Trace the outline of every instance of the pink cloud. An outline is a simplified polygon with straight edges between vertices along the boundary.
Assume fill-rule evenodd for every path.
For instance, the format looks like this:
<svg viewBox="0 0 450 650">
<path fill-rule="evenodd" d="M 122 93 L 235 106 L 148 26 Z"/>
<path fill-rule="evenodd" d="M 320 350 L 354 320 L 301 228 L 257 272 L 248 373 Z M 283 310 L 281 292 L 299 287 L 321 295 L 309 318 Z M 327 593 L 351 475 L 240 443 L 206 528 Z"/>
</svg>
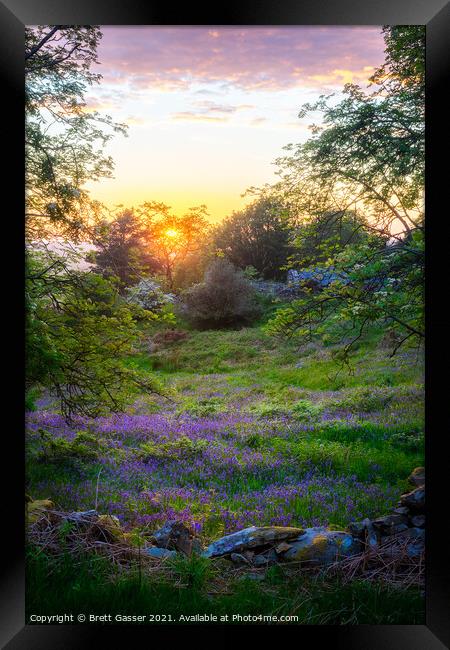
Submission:
<svg viewBox="0 0 450 650">
<path fill-rule="evenodd" d="M 381 64 L 384 58 L 384 44 L 380 27 L 311 27 L 135 27 L 102 27 L 103 37 L 99 49 L 100 70 L 106 82 L 112 84 L 126 84 L 135 89 L 159 88 L 163 90 L 186 89 L 195 83 L 214 83 L 249 90 L 257 89 L 270 90 L 300 86 L 328 87 L 342 85 L 343 80 L 351 79 L 364 83 L 375 67 Z"/>
</svg>

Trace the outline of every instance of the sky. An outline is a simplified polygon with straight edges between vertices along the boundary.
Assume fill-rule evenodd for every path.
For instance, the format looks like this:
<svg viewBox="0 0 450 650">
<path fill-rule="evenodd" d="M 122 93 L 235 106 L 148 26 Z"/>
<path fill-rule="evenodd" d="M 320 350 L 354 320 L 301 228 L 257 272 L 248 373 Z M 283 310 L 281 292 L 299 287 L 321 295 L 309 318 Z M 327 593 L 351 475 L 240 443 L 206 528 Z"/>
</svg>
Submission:
<svg viewBox="0 0 450 650">
<path fill-rule="evenodd" d="M 206 204 L 211 222 L 215 222 L 240 209 L 253 198 L 241 196 L 251 186 L 259 186 L 277 181 L 275 159 L 283 155 L 284 145 L 305 141 L 310 135 L 311 116 L 299 120 L 298 113 L 303 103 L 313 101 L 323 94 L 335 93 L 338 99 L 345 83 L 354 82 L 366 88 L 370 75 L 384 61 L 384 43 L 380 27 L 303 26 L 295 27 L 206 27 L 105 26 L 98 50 L 98 70 L 104 78 L 87 92 L 87 110 L 99 110 L 128 125 L 128 136 L 115 135 L 105 150 L 115 160 L 114 178 L 87 185 L 93 197 L 112 207 L 119 204 L 136 207 L 145 201 L 159 201 L 171 206 L 175 214 L 183 214 L 189 207 Z"/>
</svg>

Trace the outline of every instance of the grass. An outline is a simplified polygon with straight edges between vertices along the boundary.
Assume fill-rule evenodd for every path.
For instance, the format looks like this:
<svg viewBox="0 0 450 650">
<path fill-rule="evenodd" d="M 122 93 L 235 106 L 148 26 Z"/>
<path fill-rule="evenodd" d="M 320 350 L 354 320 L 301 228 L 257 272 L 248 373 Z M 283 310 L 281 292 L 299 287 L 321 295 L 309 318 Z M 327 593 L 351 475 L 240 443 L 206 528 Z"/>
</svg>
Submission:
<svg viewBox="0 0 450 650">
<path fill-rule="evenodd" d="M 265 334 L 260 324 L 236 330 L 202 331 L 186 330 L 186 337 L 170 341 L 162 334 L 154 351 L 148 352 L 148 341 L 123 363 L 159 377 L 173 401 L 143 396 L 130 408 L 128 419 L 80 424 L 73 430 L 57 423 L 48 427 L 60 440 L 42 455 L 42 437 L 35 431 L 44 412 L 31 413 L 28 446 L 27 490 L 35 498 L 53 498 L 60 509 L 92 509 L 98 498 L 99 511 L 118 515 L 125 527 L 153 529 L 173 517 L 197 525 L 205 544 L 228 532 L 250 525 L 331 525 L 345 528 L 351 520 L 386 514 L 409 487 L 406 480 L 413 467 L 423 465 L 423 367 L 410 349 L 391 359 L 379 344 L 383 332 L 374 331 L 357 348 L 350 373 L 337 366 L 333 348 L 292 341 L 279 341 Z M 349 585 L 304 575 L 291 576 L 276 567 L 267 571 L 263 580 L 243 576 L 202 558 L 179 558 L 165 571 L 142 576 L 135 570 L 119 572 L 101 557 L 57 559 L 29 550 L 27 610 L 57 613 L 63 609 L 98 612 L 190 614 L 200 612 L 262 614 L 295 614 L 305 624 L 381 623 L 411 624 L 423 622 L 423 600 L 416 589 L 400 590 L 387 585 L 354 581 Z M 90 440 L 78 430 L 95 435 L 95 458 Z M 160 326 L 143 333 L 149 340 Z M 77 458 L 66 458 L 71 448 L 77 450 Z"/>
<path fill-rule="evenodd" d="M 356 580 L 349 585 L 342 585 L 338 579 L 326 581 L 320 577 L 288 575 L 283 568 L 273 567 L 264 575 L 257 573 L 261 579 L 255 579 L 255 574 L 241 574 L 226 580 L 208 559 L 195 557 L 188 559 L 179 558 L 168 566 L 166 570 L 155 574 L 140 574 L 137 567 L 126 572 L 112 571 L 110 562 L 99 556 L 80 557 L 76 562 L 69 554 L 55 560 L 43 554 L 36 555 L 35 549 L 29 548 L 27 565 L 27 613 L 52 615 L 66 612 L 102 615 L 106 612 L 128 615 L 171 615 L 170 625 L 178 622 L 178 617 L 202 613 L 213 613 L 218 616 L 227 616 L 231 624 L 233 614 L 260 616 L 260 615 L 297 616 L 293 624 L 424 624 L 423 600 L 417 588 L 402 590 L 378 583 L 370 583 Z"/>
</svg>

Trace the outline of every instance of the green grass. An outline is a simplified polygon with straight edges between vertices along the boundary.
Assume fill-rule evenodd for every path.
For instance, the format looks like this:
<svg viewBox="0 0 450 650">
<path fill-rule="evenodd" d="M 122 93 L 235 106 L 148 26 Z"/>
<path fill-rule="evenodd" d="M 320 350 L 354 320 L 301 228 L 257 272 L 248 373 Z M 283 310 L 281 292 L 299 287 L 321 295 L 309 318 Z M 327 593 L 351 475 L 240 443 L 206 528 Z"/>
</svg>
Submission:
<svg viewBox="0 0 450 650">
<path fill-rule="evenodd" d="M 406 479 L 413 468 L 424 463 L 423 366 L 407 348 L 391 360 L 379 344 L 383 332 L 374 330 L 357 348 L 350 373 L 336 363 L 333 347 L 272 339 L 257 325 L 236 330 L 200 331 L 189 329 L 185 340 L 159 345 L 154 353 L 141 350 L 123 360 L 125 365 L 157 376 L 174 402 L 143 395 L 139 408 L 145 413 L 157 412 L 200 418 L 241 411 L 256 418 L 247 426 L 241 424 L 224 433 L 239 450 L 255 449 L 267 460 L 283 459 L 283 464 L 272 473 L 242 471 L 227 483 L 222 507 L 238 512 L 242 499 L 252 491 L 263 491 L 269 484 L 300 480 L 305 469 L 313 465 L 325 476 L 352 476 L 369 485 L 388 486 L 400 494 L 409 489 Z M 336 581 L 286 574 L 283 567 L 272 567 L 262 581 L 250 578 L 231 579 L 228 563 L 225 594 L 212 595 L 223 578 L 221 564 L 198 558 L 179 558 L 170 565 L 170 577 L 163 571 L 150 576 L 135 568 L 118 574 L 109 562 L 99 557 L 54 559 L 30 549 L 27 578 L 28 612 L 51 614 L 63 611 L 145 613 L 188 614 L 210 612 L 218 614 L 287 614 L 295 612 L 303 624 L 423 624 L 423 600 L 416 589 L 396 590 L 385 585 L 356 581 L 346 586 Z M 29 463 L 27 475 L 31 485 L 48 482 L 57 487 L 95 482 L 101 466 L 92 458 L 89 463 L 80 458 L 69 464 L 55 461 Z M 181 439 L 156 445 L 150 442 L 139 444 L 131 438 L 126 441 L 127 451 L 177 460 L 182 455 L 202 454 L 202 443 Z M 209 505 L 197 504 L 199 514 L 206 514 L 202 535 L 211 540 L 224 534 L 224 522 Z M 292 510 L 299 520 L 319 516 L 320 504 L 306 494 L 292 501 Z M 386 505 L 382 498 L 353 492 L 360 511 L 372 516 L 385 513 Z M 329 523 L 340 527 L 348 525 L 348 511 L 344 505 L 331 512 Z M 192 472 L 179 477 L 181 487 L 184 479 L 201 488 L 208 486 L 193 464 Z M 254 429 L 254 420 L 278 425 L 275 431 Z M 189 504 L 176 497 L 169 504 L 176 513 Z M 354 415 L 354 419 L 341 418 L 340 411 Z M 148 338 L 162 326 L 143 332 Z M 266 504 L 269 517 L 273 504 Z"/>
<path fill-rule="evenodd" d="M 74 558 L 68 555 L 56 560 L 36 551 L 32 547 L 28 549 L 26 615 L 44 613 L 48 615 L 66 612 L 102 615 L 106 612 L 128 615 L 171 614 L 173 624 L 178 622 L 178 616 L 208 613 L 228 617 L 231 624 L 232 614 L 251 615 L 296 615 L 299 619 L 292 624 L 424 624 L 423 599 L 417 588 L 397 589 L 378 583 L 370 583 L 356 580 L 349 585 L 342 585 L 338 579 L 333 580 L 295 574 L 291 575 L 282 567 L 274 567 L 268 570 L 263 580 L 255 580 L 248 574 L 226 581 L 225 589 L 218 570 L 210 561 L 203 558 L 178 559 L 168 564 L 165 578 L 163 573 L 151 575 L 137 567 L 121 573 L 114 569 L 109 561 L 99 556 Z"/>
</svg>

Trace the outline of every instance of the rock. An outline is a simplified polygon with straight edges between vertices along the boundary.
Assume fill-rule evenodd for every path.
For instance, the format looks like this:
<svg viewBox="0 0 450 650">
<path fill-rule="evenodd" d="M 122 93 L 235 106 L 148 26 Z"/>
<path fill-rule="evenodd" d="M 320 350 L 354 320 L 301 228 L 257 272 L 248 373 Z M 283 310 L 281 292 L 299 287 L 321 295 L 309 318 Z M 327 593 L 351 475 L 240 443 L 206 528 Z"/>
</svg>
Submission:
<svg viewBox="0 0 450 650">
<path fill-rule="evenodd" d="M 64 519 L 82 526 L 89 525 L 89 526 L 97 522 L 99 516 L 96 510 L 87 510 L 89 511 L 71 512 L 64 515 Z"/>
<path fill-rule="evenodd" d="M 412 527 L 423 528 L 425 527 L 425 515 L 416 515 L 411 518 Z"/>
<path fill-rule="evenodd" d="M 275 549 L 275 550 L 277 554 L 281 554 L 286 551 L 290 549 L 292 545 L 285 542 L 282 542 L 282 543 L 278 545 Z"/>
<path fill-rule="evenodd" d="M 143 549 L 145 553 L 151 557 L 161 559 L 165 559 L 170 557 L 174 557 L 177 555 L 176 551 L 171 550 L 154 546 L 150 546 Z"/>
<path fill-rule="evenodd" d="M 408 518 L 404 515 L 398 514 L 394 514 L 378 518 L 372 521 L 373 527 L 383 535 L 391 535 L 402 531 L 408 529 Z"/>
<path fill-rule="evenodd" d="M 102 530 L 106 530 L 114 541 L 118 541 L 124 539 L 124 531 L 123 531 L 119 520 L 116 516 L 107 514 L 98 516 L 96 520 L 94 520 L 95 525 L 101 528 Z"/>
<path fill-rule="evenodd" d="M 304 534 L 299 536 L 295 541 L 291 542 L 292 548 L 287 551 L 283 554 L 283 559 L 292 561 L 299 560 L 318 565 L 323 565 L 330 564 L 339 559 L 359 553 L 362 549 L 362 543 L 346 531 L 331 531 L 323 527 L 315 527 L 313 528 L 307 528 Z"/>
<path fill-rule="evenodd" d="M 397 538 L 401 540 L 406 539 L 418 540 L 425 541 L 425 529 L 416 527 L 411 527 L 395 536 Z"/>
<path fill-rule="evenodd" d="M 252 526 L 242 530 L 223 537 L 209 545 L 207 549 L 203 552 L 203 556 L 208 557 L 216 557 L 251 549 L 257 547 L 277 544 L 277 543 L 287 539 L 293 539 L 304 533 L 304 529 L 289 527 L 258 527 Z"/>
<path fill-rule="evenodd" d="M 406 531 L 409 534 L 400 536 L 403 537 L 411 538 L 411 542 L 407 544 L 406 550 L 408 557 L 418 557 L 424 552 L 425 548 L 425 533 L 424 529 L 418 528 L 411 528 Z"/>
<path fill-rule="evenodd" d="M 91 524 L 97 521 L 98 517 L 98 512 L 95 510 L 86 510 L 83 512 L 70 512 L 64 515 L 64 519 L 67 519 L 67 521 L 72 521 L 79 524 L 87 524 L 85 523 Z"/>
<path fill-rule="evenodd" d="M 413 470 L 413 471 L 409 477 L 408 476 L 408 481 L 413 485 L 417 487 L 421 487 L 425 485 L 425 468 L 423 467 L 418 467 Z"/>
<path fill-rule="evenodd" d="M 403 506 L 399 506 L 393 510 L 394 513 L 404 515 L 408 515 L 409 511 L 409 510 L 407 507 Z"/>
<path fill-rule="evenodd" d="M 54 508 L 54 503 L 48 499 L 43 500 L 30 500 L 26 502 L 26 510 L 28 523 L 34 523 L 40 519 L 44 515 L 46 510 Z M 31 499 L 31 497 L 28 498 Z"/>
<path fill-rule="evenodd" d="M 160 529 L 155 532 L 151 537 L 151 541 L 159 548 L 169 549 L 178 551 L 190 556 L 193 551 L 201 553 L 202 548 L 200 542 L 195 537 L 193 533 L 183 522 L 177 521 L 169 521 Z"/>
<path fill-rule="evenodd" d="M 253 560 L 254 566 L 266 566 L 274 563 L 278 561 L 278 557 L 276 552 L 272 548 L 270 550 L 264 553 L 255 556 Z"/>
<path fill-rule="evenodd" d="M 402 495 L 400 499 L 400 505 L 403 506 L 408 507 L 410 510 L 422 512 L 425 508 L 425 487 L 419 487 L 409 493 Z"/>
<path fill-rule="evenodd" d="M 231 561 L 237 564 L 245 564 L 249 565 L 250 561 L 243 555 L 238 553 L 231 553 L 230 557 Z"/>
<path fill-rule="evenodd" d="M 359 522 L 353 522 L 349 524 L 348 529 L 352 535 L 356 537 L 364 540 L 366 536 L 366 532 L 371 525 L 371 519 L 366 518 Z"/>
</svg>

